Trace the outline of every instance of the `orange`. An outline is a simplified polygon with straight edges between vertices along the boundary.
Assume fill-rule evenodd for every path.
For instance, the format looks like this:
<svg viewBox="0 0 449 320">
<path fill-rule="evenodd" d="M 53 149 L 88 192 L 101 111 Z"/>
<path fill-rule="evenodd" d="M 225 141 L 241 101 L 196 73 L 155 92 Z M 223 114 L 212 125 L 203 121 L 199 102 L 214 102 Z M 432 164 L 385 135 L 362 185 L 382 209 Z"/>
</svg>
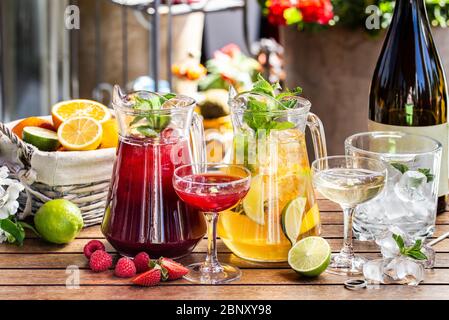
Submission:
<svg viewBox="0 0 449 320">
<path fill-rule="evenodd" d="M 74 117 L 63 122 L 59 127 L 57 132 L 60 143 L 69 151 L 83 151 L 94 150 L 98 148 L 102 140 L 102 136 L 103 132 L 101 123 L 98 121 L 89 117 Z"/>
<path fill-rule="evenodd" d="M 12 130 L 13 133 L 17 135 L 20 139 L 23 139 L 22 134 L 23 136 L 23 129 L 26 127 L 39 127 L 45 129 L 51 130 L 52 131 L 56 131 L 52 124 L 48 121 L 37 117 L 30 117 L 21 121 L 17 124 L 16 124 Z"/>
<path fill-rule="evenodd" d="M 101 143 L 101 148 L 116 148 L 118 144 L 119 135 L 118 134 L 118 125 L 116 119 L 110 119 L 102 124 L 103 134 L 102 140 Z"/>
<path fill-rule="evenodd" d="M 60 102 L 54 105 L 51 110 L 54 127 L 58 129 L 62 122 L 68 119 L 75 117 L 89 117 L 103 123 L 111 118 L 111 114 L 108 108 L 100 103 L 95 101 L 82 99 L 78 99 L 76 100 L 72 100 Z"/>
</svg>

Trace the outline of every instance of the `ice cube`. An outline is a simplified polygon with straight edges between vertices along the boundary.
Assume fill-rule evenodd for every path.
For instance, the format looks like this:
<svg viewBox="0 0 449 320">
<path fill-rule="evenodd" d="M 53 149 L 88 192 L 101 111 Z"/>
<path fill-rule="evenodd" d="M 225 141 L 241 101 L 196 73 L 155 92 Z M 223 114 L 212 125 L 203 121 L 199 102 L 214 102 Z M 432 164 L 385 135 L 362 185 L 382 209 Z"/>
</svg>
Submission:
<svg viewBox="0 0 449 320">
<path fill-rule="evenodd" d="M 427 177 L 422 173 L 418 171 L 406 171 L 402 176 L 398 183 L 397 182 L 394 189 L 396 194 L 401 200 L 406 201 L 420 201 L 425 199 L 425 192 L 424 188 L 427 181 Z"/>
<path fill-rule="evenodd" d="M 424 280 L 424 268 L 422 264 L 411 259 L 403 256 L 399 256 L 390 260 L 384 267 L 384 274 L 390 278 L 389 280 L 385 280 L 391 283 L 396 283 L 405 284 L 413 286 L 417 286 L 420 282 Z"/>
<path fill-rule="evenodd" d="M 363 274 L 369 286 L 375 284 L 385 283 L 384 282 L 384 275 L 383 273 L 385 260 L 383 259 L 377 259 L 375 260 L 371 260 L 365 263 L 363 267 Z"/>
<path fill-rule="evenodd" d="M 431 269 L 434 267 L 435 263 L 435 252 L 433 248 L 429 246 L 425 245 L 421 248 L 421 252 L 425 254 L 427 256 L 427 260 L 419 260 L 419 264 L 420 263 L 427 269 Z"/>
</svg>

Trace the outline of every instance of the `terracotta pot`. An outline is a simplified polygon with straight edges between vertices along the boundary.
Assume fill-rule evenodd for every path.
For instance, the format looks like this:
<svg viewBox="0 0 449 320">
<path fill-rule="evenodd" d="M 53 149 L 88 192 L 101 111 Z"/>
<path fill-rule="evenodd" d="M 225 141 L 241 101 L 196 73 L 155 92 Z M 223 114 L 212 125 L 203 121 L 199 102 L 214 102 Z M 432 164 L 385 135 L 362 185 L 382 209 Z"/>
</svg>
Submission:
<svg viewBox="0 0 449 320">
<path fill-rule="evenodd" d="M 384 35 L 374 38 L 370 37 L 362 30 L 354 31 L 338 28 L 334 28 L 318 33 L 299 32 L 296 28 L 281 28 L 281 41 L 285 49 L 285 66 L 287 73 L 287 87 L 301 86 L 304 90 L 304 95 L 312 101 L 312 112 L 316 113 L 322 120 L 325 128 L 329 155 L 344 154 L 344 141 L 346 137 L 355 133 L 367 130 L 367 125 L 369 93 L 372 77 L 383 43 Z M 449 70 L 449 29 L 434 29 L 433 33 L 435 41 L 446 70 Z"/>
</svg>

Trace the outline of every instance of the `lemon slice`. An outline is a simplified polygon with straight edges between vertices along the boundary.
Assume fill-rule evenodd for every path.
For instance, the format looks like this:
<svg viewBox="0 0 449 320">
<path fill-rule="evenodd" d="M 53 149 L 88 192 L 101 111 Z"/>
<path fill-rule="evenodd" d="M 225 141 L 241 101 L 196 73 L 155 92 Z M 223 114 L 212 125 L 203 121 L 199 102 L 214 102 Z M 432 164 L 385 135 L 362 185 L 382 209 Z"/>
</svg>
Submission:
<svg viewBox="0 0 449 320">
<path fill-rule="evenodd" d="M 53 125 L 57 128 L 66 120 L 76 117 L 89 117 L 100 122 L 101 124 L 105 122 L 111 118 L 111 113 L 107 107 L 100 103 L 95 101 L 83 99 L 78 99 L 74 100 L 64 101 L 54 105 L 51 110 Z"/>
<path fill-rule="evenodd" d="M 314 277 L 319 275 L 326 270 L 330 262 L 331 256 L 331 249 L 327 241 L 323 238 L 313 236 L 315 237 L 308 237 L 297 242 L 290 250 L 288 256 L 288 263 L 296 272 L 304 276 L 310 277 Z"/>
<path fill-rule="evenodd" d="M 307 212 L 303 218 L 301 225 L 300 234 L 304 234 L 309 231 L 311 230 L 320 224 L 320 214 L 317 203 L 315 203 Z"/>
<path fill-rule="evenodd" d="M 38 127 L 24 127 L 22 135 L 24 141 L 28 143 L 33 145 L 42 151 L 56 151 L 60 144 L 56 132 L 46 129 Z"/>
<path fill-rule="evenodd" d="M 260 225 L 265 225 L 265 213 L 264 206 L 266 197 L 264 187 L 263 175 L 259 175 L 252 178 L 251 186 L 249 191 L 247 195 L 243 201 L 243 208 L 248 218 Z"/>
<path fill-rule="evenodd" d="M 296 243 L 299 236 L 302 225 L 302 221 L 307 201 L 307 199 L 303 197 L 299 197 L 290 201 L 285 207 L 282 212 L 282 220 L 281 218 L 282 228 L 283 232 L 292 244 L 293 245 Z"/>
<path fill-rule="evenodd" d="M 102 125 L 98 121 L 88 117 L 77 117 L 64 121 L 59 127 L 57 135 L 60 142 L 68 151 L 84 151 L 97 149 L 102 140 L 102 132 L 103 134 Z"/>
</svg>

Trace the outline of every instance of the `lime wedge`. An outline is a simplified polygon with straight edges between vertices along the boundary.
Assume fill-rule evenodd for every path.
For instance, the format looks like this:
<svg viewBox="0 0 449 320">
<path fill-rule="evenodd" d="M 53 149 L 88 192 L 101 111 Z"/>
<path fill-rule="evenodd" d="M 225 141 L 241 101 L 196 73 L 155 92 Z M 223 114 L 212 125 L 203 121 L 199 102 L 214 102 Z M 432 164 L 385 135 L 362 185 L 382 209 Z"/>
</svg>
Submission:
<svg viewBox="0 0 449 320">
<path fill-rule="evenodd" d="M 283 232 L 292 244 L 293 245 L 296 243 L 300 233 L 303 217 L 307 200 L 305 197 L 299 197 L 295 199 L 290 201 L 284 208 L 282 212 L 282 220 L 281 218 L 282 228 Z"/>
<path fill-rule="evenodd" d="M 46 129 L 38 127 L 25 127 L 23 131 L 23 140 L 28 143 L 33 145 L 42 151 L 56 151 L 60 144 L 56 132 Z"/>
<path fill-rule="evenodd" d="M 263 175 L 259 175 L 252 178 L 250 189 L 243 201 L 243 208 L 248 218 L 260 225 L 265 225 L 265 199 L 264 184 Z"/>
<path fill-rule="evenodd" d="M 326 270 L 330 262 L 331 254 L 331 249 L 327 241 L 320 237 L 313 236 L 305 238 L 296 243 L 290 250 L 288 256 L 288 263 L 296 272 L 304 276 L 310 277 L 314 277 L 319 275 Z"/>
</svg>

